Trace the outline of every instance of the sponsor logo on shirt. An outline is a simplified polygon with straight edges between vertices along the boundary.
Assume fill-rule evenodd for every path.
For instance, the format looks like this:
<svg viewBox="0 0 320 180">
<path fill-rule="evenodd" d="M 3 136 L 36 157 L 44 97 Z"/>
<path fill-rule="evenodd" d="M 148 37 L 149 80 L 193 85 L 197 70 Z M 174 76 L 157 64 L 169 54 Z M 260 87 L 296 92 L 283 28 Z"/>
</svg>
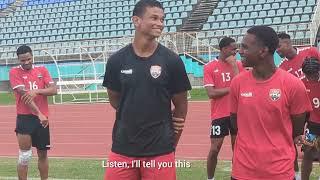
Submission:
<svg viewBox="0 0 320 180">
<path fill-rule="evenodd" d="M 243 97 L 253 97 L 253 93 L 251 92 L 246 92 L 239 94 Z"/>
<path fill-rule="evenodd" d="M 161 75 L 161 66 L 157 65 L 153 65 L 152 67 L 151 65 L 150 72 L 151 76 L 156 79 L 157 78 Z"/>
<path fill-rule="evenodd" d="M 24 76 L 21 78 L 26 79 L 27 79 L 27 76 Z"/>
<path fill-rule="evenodd" d="M 125 70 L 121 70 L 121 73 L 126 74 L 132 74 L 133 72 L 133 70 L 132 69 L 129 69 Z"/>
<path fill-rule="evenodd" d="M 217 69 L 214 70 L 215 74 L 216 73 L 220 71 Z"/>
<path fill-rule="evenodd" d="M 281 95 L 281 90 L 279 89 L 270 89 L 269 94 L 269 95 L 271 99 L 271 100 L 276 101 L 279 99 L 280 99 Z"/>
<path fill-rule="evenodd" d="M 311 92 L 311 90 L 310 89 L 306 89 L 307 92 Z"/>
<path fill-rule="evenodd" d="M 38 78 L 41 79 L 43 77 L 42 74 L 38 74 Z"/>
</svg>

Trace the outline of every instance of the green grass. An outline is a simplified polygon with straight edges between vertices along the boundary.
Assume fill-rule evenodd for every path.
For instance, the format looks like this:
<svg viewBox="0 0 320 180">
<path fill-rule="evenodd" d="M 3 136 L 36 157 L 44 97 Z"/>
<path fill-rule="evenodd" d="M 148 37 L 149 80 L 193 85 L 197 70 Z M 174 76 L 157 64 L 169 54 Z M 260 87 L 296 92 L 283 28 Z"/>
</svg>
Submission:
<svg viewBox="0 0 320 180">
<path fill-rule="evenodd" d="M 206 92 L 204 88 L 200 88 L 198 89 L 192 89 L 190 93 L 191 97 L 190 101 L 208 100 L 208 98 Z M 0 93 L 0 105 L 13 105 L 15 104 L 15 100 L 14 96 L 12 92 L 2 92 L 4 93 Z M 74 98 L 70 95 L 63 95 L 63 101 L 70 101 Z M 88 98 L 88 95 L 86 94 L 78 94 L 74 96 L 79 99 Z M 105 93 L 99 93 L 99 97 L 105 98 L 108 95 Z M 60 102 L 60 96 L 56 96 L 56 102 Z M 49 103 L 52 103 L 52 97 L 49 97 Z M 92 97 L 96 97 L 94 93 L 92 96 Z"/>
<path fill-rule="evenodd" d="M 94 180 L 103 179 L 104 172 L 104 168 L 102 166 L 102 160 L 90 159 L 67 159 L 49 158 L 49 165 L 50 166 L 49 173 L 49 178 L 72 179 L 85 179 Z M 177 174 L 178 180 L 199 180 L 207 178 L 206 173 L 206 161 L 183 161 L 186 163 L 190 163 L 190 167 L 183 167 L 177 168 Z M 16 177 L 16 158 L 0 158 L 1 165 L 0 168 L 0 177 Z M 230 180 L 230 162 L 219 161 L 216 172 L 215 179 L 220 180 Z M 35 159 L 34 157 L 29 167 L 29 177 L 39 177 L 37 167 L 36 157 Z M 315 164 L 310 180 L 317 180 L 317 178 L 320 174 L 320 169 L 319 164 Z"/>
</svg>

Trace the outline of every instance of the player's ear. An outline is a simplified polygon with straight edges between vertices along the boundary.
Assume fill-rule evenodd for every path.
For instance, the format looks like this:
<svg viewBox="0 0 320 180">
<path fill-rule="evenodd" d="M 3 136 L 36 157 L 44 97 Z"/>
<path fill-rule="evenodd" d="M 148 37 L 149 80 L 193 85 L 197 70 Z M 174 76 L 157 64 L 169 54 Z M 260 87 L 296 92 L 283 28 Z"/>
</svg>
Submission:
<svg viewBox="0 0 320 180">
<path fill-rule="evenodd" d="M 265 46 L 260 50 L 261 56 L 262 58 L 267 57 L 265 56 L 269 55 L 269 48 Z"/>
<path fill-rule="evenodd" d="M 131 18 L 133 23 L 135 27 L 138 27 L 140 23 L 140 18 L 137 16 L 132 16 L 132 18 Z"/>
</svg>

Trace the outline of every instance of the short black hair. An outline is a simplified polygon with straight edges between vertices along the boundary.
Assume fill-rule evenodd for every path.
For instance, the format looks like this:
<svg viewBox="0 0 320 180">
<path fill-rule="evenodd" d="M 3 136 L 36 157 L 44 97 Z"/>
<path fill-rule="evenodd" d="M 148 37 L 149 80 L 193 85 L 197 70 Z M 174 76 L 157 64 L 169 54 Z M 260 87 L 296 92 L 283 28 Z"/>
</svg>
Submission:
<svg viewBox="0 0 320 180">
<path fill-rule="evenodd" d="M 230 44 L 235 42 L 236 41 L 232 38 L 228 37 L 225 37 L 221 39 L 219 43 L 219 46 L 220 50 L 224 47 L 231 45 Z"/>
<path fill-rule="evenodd" d="M 269 49 L 269 53 L 274 54 L 274 53 L 278 46 L 279 42 L 279 40 L 277 34 L 274 30 L 273 28 L 266 26 L 263 25 L 259 26 L 254 26 L 251 28 L 247 30 L 247 33 L 255 35 L 257 40 Z"/>
<path fill-rule="evenodd" d="M 164 10 L 163 6 L 162 5 L 159 1 L 155 0 L 140 0 L 140 1 L 136 3 L 134 8 L 133 11 L 133 16 L 139 16 L 139 17 L 143 15 L 145 11 L 146 8 L 149 7 L 157 7 L 163 10 Z"/>
<path fill-rule="evenodd" d="M 286 33 L 279 33 L 278 36 L 279 39 L 291 39 L 290 35 Z"/>
<path fill-rule="evenodd" d="M 320 66 L 319 59 L 318 59 L 314 57 L 307 57 L 304 61 L 302 65 L 302 69 L 303 73 L 307 75 L 311 75 L 315 73 L 318 73 L 320 70 Z"/>
<path fill-rule="evenodd" d="M 25 54 L 28 53 L 32 54 L 32 50 L 29 46 L 25 45 L 23 45 L 19 47 L 16 52 L 17 56 L 21 54 Z"/>
</svg>

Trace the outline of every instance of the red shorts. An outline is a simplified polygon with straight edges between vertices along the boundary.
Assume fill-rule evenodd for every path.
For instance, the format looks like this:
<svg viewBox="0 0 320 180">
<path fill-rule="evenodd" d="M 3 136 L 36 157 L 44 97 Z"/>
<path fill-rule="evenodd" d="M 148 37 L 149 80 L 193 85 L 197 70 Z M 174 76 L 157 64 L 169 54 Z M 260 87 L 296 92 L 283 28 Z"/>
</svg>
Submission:
<svg viewBox="0 0 320 180">
<path fill-rule="evenodd" d="M 106 168 L 105 175 L 105 180 L 164 180 L 162 179 L 171 180 L 176 180 L 176 176 L 175 157 L 173 151 L 172 153 L 158 156 L 144 157 L 129 157 L 111 152 L 109 155 L 109 160 L 103 163 Z"/>
</svg>

